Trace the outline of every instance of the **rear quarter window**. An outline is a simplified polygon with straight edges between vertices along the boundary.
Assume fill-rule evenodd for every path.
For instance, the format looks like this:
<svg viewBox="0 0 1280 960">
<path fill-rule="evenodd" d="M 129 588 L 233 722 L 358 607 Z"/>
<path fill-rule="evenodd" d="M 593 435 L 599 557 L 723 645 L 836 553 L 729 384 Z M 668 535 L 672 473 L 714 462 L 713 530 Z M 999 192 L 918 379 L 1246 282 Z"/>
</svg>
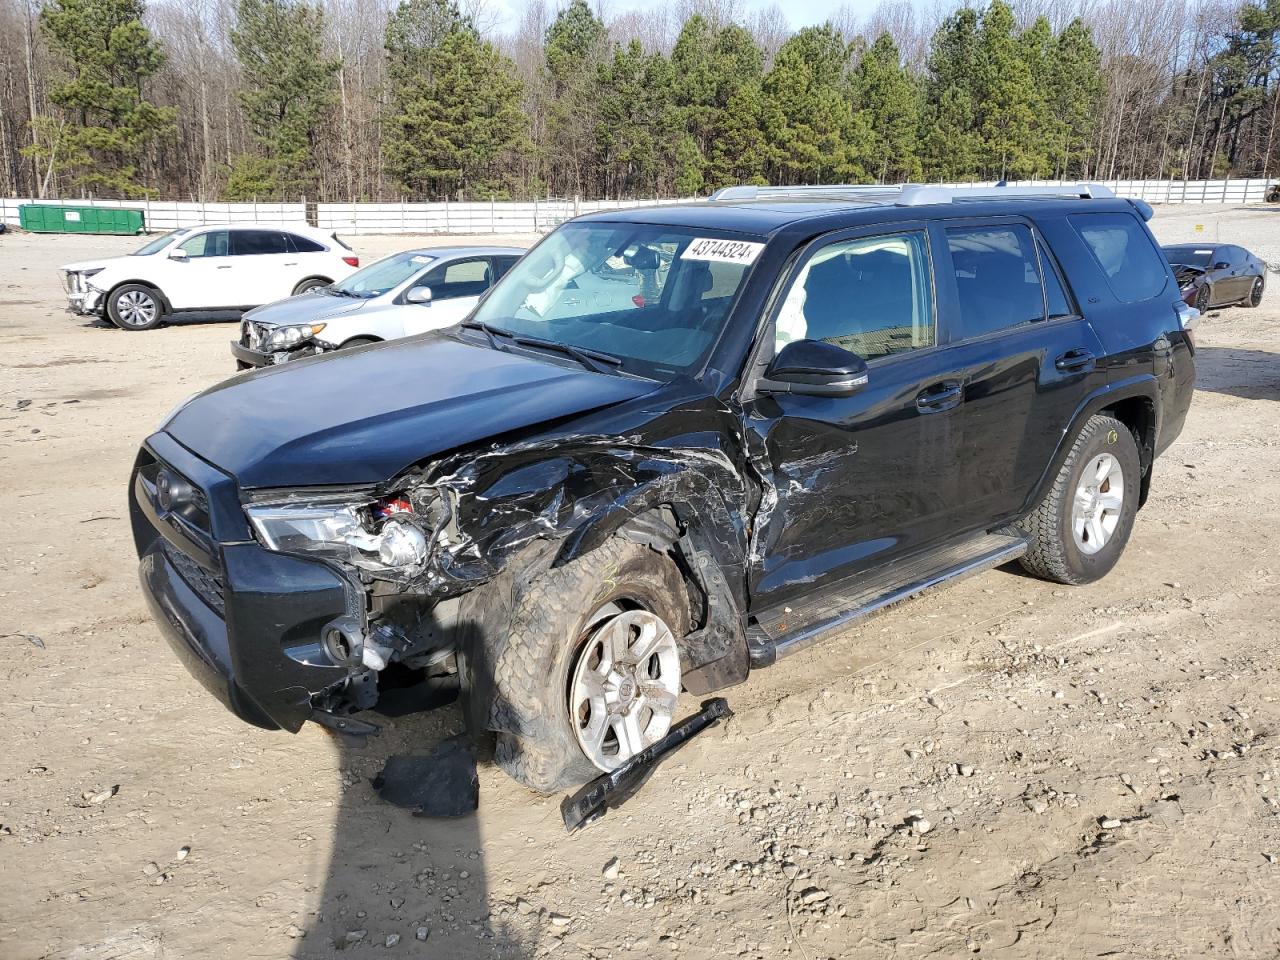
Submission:
<svg viewBox="0 0 1280 960">
<path fill-rule="evenodd" d="M 1152 298 L 1160 294 L 1168 282 L 1166 261 L 1135 217 L 1124 213 L 1073 214 L 1069 219 L 1073 227 L 1083 240 L 1106 277 L 1117 298 L 1125 302 L 1133 302 Z"/>
</svg>

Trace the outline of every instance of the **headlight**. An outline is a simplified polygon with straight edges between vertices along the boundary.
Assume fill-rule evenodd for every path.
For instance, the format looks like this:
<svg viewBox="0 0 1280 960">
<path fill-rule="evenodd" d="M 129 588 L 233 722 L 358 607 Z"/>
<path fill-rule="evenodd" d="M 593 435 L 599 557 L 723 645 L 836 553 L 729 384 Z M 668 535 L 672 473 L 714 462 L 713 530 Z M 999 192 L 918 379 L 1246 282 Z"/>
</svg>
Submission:
<svg viewBox="0 0 1280 960">
<path fill-rule="evenodd" d="M 322 323 L 314 324 L 290 325 L 277 327 L 268 334 L 263 345 L 268 350 L 276 350 L 287 349 L 313 337 L 325 329 L 326 324 Z"/>
<path fill-rule="evenodd" d="M 371 572 L 411 572 L 425 562 L 428 552 L 427 535 L 409 515 L 392 514 L 380 520 L 374 515 L 385 511 L 371 510 L 369 504 L 337 503 L 282 504 L 247 505 L 246 512 L 259 540 L 267 549 L 278 552 L 324 557 L 340 561 Z"/>
</svg>

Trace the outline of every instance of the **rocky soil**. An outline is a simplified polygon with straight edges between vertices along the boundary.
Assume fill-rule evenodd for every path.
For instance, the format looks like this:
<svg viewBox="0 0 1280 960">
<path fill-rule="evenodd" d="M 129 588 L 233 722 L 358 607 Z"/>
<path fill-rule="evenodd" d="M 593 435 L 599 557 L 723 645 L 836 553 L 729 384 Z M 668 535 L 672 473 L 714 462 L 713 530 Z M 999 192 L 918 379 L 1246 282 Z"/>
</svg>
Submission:
<svg viewBox="0 0 1280 960">
<path fill-rule="evenodd" d="M 126 481 L 136 445 L 174 403 L 230 374 L 230 324 L 199 322 L 133 335 L 64 315 L 55 265 L 137 245 L 131 239 L 0 236 L 0 677 L 0 955 L 7 959 L 490 957 L 870 958 L 877 957 L 1277 957 L 1280 918 L 1280 285 L 1257 310 L 1224 309 L 1200 328 L 1199 392 L 1184 434 L 1158 465 L 1154 488 L 1121 565 L 1101 584 L 1066 590 L 1003 568 L 907 604 L 842 637 L 786 660 L 726 694 L 737 715 L 675 756 L 630 803 L 571 837 L 564 833 L 555 801 L 535 798 L 485 764 L 479 813 L 451 823 L 418 820 L 379 801 L 369 782 L 390 753 L 424 749 L 461 729 L 456 710 L 396 721 L 365 751 L 350 750 L 311 724 L 298 736 L 263 732 L 238 723 L 187 676 L 150 623 L 137 587 L 125 505 Z M 1237 241 L 1280 263 L 1280 213 L 1270 208 L 1166 208 L 1153 223 L 1162 238 Z M 358 238 L 363 257 L 446 239 Z"/>
</svg>

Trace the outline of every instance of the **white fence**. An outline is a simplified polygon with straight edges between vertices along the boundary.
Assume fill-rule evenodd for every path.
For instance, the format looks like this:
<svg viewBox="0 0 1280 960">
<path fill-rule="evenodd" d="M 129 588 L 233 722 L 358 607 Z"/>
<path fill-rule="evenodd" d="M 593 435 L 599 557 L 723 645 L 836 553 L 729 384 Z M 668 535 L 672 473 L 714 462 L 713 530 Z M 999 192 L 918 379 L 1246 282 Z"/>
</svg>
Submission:
<svg viewBox="0 0 1280 960">
<path fill-rule="evenodd" d="M 582 213 L 683 201 L 646 199 L 586 201 L 556 198 L 526 202 L 320 203 L 311 205 L 319 228 L 347 234 L 482 234 L 546 232 L 569 218 Z M 217 202 L 86 200 L 42 201 L 26 198 L 0 198 L 0 221 L 17 227 L 20 205 L 35 203 L 86 205 L 143 210 L 148 231 L 161 231 L 206 223 L 243 222 L 274 226 L 305 221 L 308 205 L 300 203 L 221 203 Z M 1119 196 L 1146 200 L 1154 204 L 1238 204 L 1263 202 L 1268 188 L 1278 181 L 1270 179 L 1233 179 L 1229 180 L 1124 180 L 1103 182 Z M 1044 185 L 1057 181 L 1033 181 Z"/>
</svg>

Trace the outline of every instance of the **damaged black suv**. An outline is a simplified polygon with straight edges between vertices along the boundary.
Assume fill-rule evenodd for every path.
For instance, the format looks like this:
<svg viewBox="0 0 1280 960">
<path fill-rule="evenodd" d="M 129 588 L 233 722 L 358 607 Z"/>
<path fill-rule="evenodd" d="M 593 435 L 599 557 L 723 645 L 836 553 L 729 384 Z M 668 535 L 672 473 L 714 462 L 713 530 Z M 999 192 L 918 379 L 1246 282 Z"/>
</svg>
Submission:
<svg viewBox="0 0 1280 960">
<path fill-rule="evenodd" d="M 472 730 L 496 735 L 495 762 L 529 788 L 549 793 L 614 768 L 669 731 L 682 690 L 698 695 L 744 681 L 750 671 L 925 588 L 1012 560 L 1056 583 L 1086 584 L 1114 567 L 1150 488 L 1154 459 L 1179 435 L 1193 392 L 1194 317 L 1144 223 L 1151 209 L 1097 187 L 967 190 L 911 188 L 730 188 L 709 201 L 583 216 L 560 227 L 509 271 L 463 324 L 446 330 L 264 370 L 214 387 L 174 411 L 141 449 L 132 481 L 131 512 L 144 589 L 157 620 L 193 674 L 246 722 L 295 732 L 308 720 L 359 733 L 382 695 L 456 675 Z"/>
</svg>

